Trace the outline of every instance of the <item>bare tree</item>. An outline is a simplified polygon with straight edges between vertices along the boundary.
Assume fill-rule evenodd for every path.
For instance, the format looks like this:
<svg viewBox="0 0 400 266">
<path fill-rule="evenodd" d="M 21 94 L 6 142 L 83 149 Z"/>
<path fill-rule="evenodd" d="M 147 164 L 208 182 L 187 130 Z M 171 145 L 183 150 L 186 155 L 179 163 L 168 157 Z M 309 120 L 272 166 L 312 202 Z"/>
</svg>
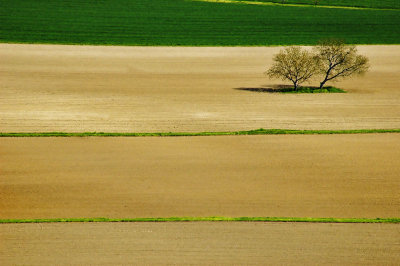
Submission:
<svg viewBox="0 0 400 266">
<path fill-rule="evenodd" d="M 345 45 L 343 41 L 330 39 L 331 40 L 325 40 L 315 47 L 316 57 L 319 68 L 318 70 L 319 74 L 323 76 L 323 79 L 320 83 L 320 89 L 330 80 L 348 77 L 354 75 L 361 75 L 367 72 L 369 68 L 368 58 L 362 55 L 357 55 L 357 50 L 355 46 Z"/>
<path fill-rule="evenodd" d="M 269 77 L 274 78 L 279 78 L 283 80 L 288 80 L 292 82 L 294 86 L 294 90 L 297 90 L 298 86 L 302 83 L 310 79 L 317 71 L 316 61 L 314 55 L 310 52 L 299 47 L 295 47 L 287 47 L 274 56 L 273 60 L 274 62 L 272 66 L 266 73 Z"/>
</svg>

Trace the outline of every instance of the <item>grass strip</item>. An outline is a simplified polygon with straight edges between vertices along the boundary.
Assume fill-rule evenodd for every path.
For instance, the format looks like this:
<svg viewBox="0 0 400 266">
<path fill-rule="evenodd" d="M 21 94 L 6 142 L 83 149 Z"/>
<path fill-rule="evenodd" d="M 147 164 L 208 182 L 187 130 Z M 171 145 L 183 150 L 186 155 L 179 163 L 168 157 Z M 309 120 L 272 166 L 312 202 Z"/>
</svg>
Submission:
<svg viewBox="0 0 400 266">
<path fill-rule="evenodd" d="M 43 219 L 0 219 L 0 223 L 4 224 L 15 223 L 46 223 L 69 222 L 207 222 L 278 222 L 300 222 L 323 223 L 400 223 L 400 218 L 307 218 L 285 217 L 169 217 L 167 218 L 65 218 Z"/>
<path fill-rule="evenodd" d="M 400 133 L 400 129 L 366 129 L 344 130 L 301 130 L 279 129 L 266 129 L 260 128 L 260 129 L 245 131 L 210 132 L 166 132 L 144 133 L 132 133 L 102 132 L 31 132 L 9 133 L 0 133 L 0 137 L 157 137 L 167 137 L 190 136 L 219 136 L 242 135 L 290 135 L 288 134 L 297 135 L 315 135 L 338 134 L 360 134 L 383 133 Z"/>
</svg>

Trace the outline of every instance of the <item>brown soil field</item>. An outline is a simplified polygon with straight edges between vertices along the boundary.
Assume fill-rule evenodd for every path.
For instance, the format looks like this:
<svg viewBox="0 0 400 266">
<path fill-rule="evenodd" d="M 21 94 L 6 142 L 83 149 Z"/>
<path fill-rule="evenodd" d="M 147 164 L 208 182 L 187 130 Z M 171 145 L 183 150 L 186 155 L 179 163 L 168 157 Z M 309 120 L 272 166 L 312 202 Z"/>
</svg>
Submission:
<svg viewBox="0 0 400 266">
<path fill-rule="evenodd" d="M 400 217 L 400 163 L 400 134 L 368 134 L 364 135 L 315 135 L 188 137 L 135 137 L 43 138 L 0 138 L 0 218 L 53 218 L 98 217 L 121 218 L 186 216 L 232 216 L 325 217 L 361 218 Z"/>
<path fill-rule="evenodd" d="M 372 69 L 366 76 L 338 82 L 335 86 L 348 90 L 348 94 L 312 94 L 292 95 L 249 92 L 234 89 L 244 87 L 262 87 L 267 85 L 282 84 L 280 80 L 270 80 L 263 74 L 272 61 L 272 56 L 281 48 L 277 47 L 121 47 L 42 45 L 0 44 L 0 132 L 77 131 L 132 132 L 177 131 L 225 131 L 264 128 L 319 129 L 400 128 L 400 46 L 359 46 L 359 51 L 370 58 Z"/>
<path fill-rule="evenodd" d="M 288 223 L 260 223 L 246 222 L 216 223 L 110 223 L 0 224 L 0 259 L 3 265 L 156 265 L 315 265 L 398 265 L 400 261 L 400 225 L 394 224 L 332 224 Z"/>
</svg>

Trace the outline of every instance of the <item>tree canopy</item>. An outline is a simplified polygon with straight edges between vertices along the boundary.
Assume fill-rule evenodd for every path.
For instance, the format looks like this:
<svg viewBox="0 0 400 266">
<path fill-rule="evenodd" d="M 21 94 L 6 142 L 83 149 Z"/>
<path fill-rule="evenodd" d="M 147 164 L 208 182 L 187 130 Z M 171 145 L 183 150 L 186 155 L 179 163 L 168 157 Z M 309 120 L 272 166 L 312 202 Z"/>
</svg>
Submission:
<svg viewBox="0 0 400 266">
<path fill-rule="evenodd" d="M 323 88 L 326 82 L 356 75 L 361 75 L 367 72 L 369 68 L 369 61 L 367 57 L 362 55 L 357 54 L 357 49 L 355 46 L 345 45 L 341 40 L 323 40 L 310 51 L 297 46 L 286 47 L 274 56 L 272 66 L 267 70 L 266 74 L 271 78 L 279 78 L 283 80 L 288 80 L 292 82 L 295 90 L 297 90 L 299 85 L 317 76 L 322 78 L 319 85 L 319 89 Z"/>
<path fill-rule="evenodd" d="M 271 68 L 267 71 L 267 75 L 272 78 L 280 78 L 283 80 L 290 80 L 293 84 L 295 90 L 297 90 L 298 86 L 302 83 L 308 80 L 315 74 L 318 69 L 315 63 L 315 59 L 312 53 L 299 47 L 292 46 L 285 48 L 276 55 L 275 55 L 273 59 L 274 63 Z"/>
</svg>

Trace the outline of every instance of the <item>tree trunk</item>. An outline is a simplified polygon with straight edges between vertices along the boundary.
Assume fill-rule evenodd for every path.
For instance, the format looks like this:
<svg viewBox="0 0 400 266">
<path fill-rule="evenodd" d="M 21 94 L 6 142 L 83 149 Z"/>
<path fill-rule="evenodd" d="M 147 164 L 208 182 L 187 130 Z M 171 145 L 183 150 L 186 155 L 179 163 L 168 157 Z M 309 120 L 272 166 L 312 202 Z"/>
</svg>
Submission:
<svg viewBox="0 0 400 266">
<path fill-rule="evenodd" d="M 297 82 L 293 82 L 294 86 L 294 90 L 297 91 L 298 86 Z"/>
<path fill-rule="evenodd" d="M 334 67 L 333 68 L 332 63 L 330 63 L 329 68 L 327 71 L 323 81 L 320 84 L 319 90 L 320 89 L 322 89 L 326 82 L 330 80 L 329 77 L 330 73 Z"/>
<path fill-rule="evenodd" d="M 320 85 L 319 89 L 322 89 L 325 84 L 327 81 L 326 79 L 320 83 Z"/>
</svg>

